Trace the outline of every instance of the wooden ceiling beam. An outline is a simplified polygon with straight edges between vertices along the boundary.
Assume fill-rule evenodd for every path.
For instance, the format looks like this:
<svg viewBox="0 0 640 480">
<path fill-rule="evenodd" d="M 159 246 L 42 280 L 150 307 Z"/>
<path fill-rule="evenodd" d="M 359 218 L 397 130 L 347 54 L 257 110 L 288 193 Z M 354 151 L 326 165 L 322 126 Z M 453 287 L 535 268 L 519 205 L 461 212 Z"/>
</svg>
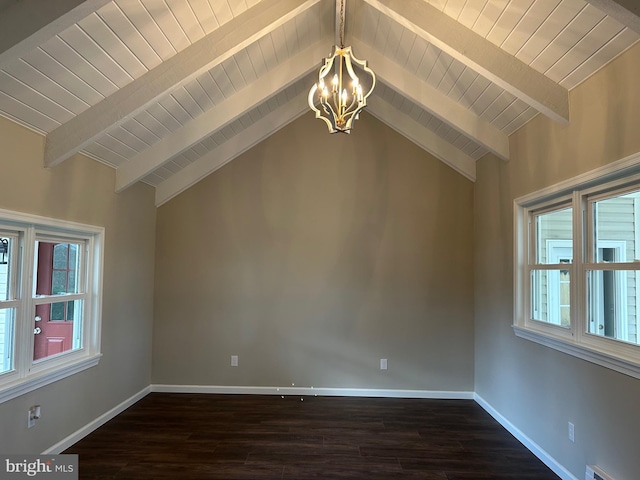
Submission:
<svg viewBox="0 0 640 480">
<path fill-rule="evenodd" d="M 156 186 L 156 193 L 155 202 L 156 206 L 160 206 L 223 166 L 302 115 L 310 111 L 307 101 L 308 92 L 304 91 L 288 101 L 285 105 L 270 113 L 244 130 L 241 135 L 237 135 L 195 161 Z"/>
<path fill-rule="evenodd" d="M 279 65 L 236 94 L 210 109 L 183 126 L 167 135 L 150 147 L 129 160 L 116 170 L 116 192 L 120 192 L 162 166 L 172 159 L 200 142 L 288 87 L 318 68 L 321 58 L 326 55 L 327 46 L 332 40 L 331 35 L 326 37 Z"/>
<path fill-rule="evenodd" d="M 44 164 L 48 167 L 54 166 L 67 159 L 116 126 L 128 120 L 151 105 L 172 90 L 184 85 L 193 79 L 229 58 L 260 38 L 275 30 L 297 15 L 319 2 L 321 0 L 263 0 L 235 18 L 128 84 L 100 102 L 81 113 L 48 134 L 45 141 Z"/>
<path fill-rule="evenodd" d="M 589 3 L 607 15 L 613 18 L 630 29 L 640 34 L 640 3 L 636 0 L 584 0 Z"/>
<path fill-rule="evenodd" d="M 507 135 L 487 121 L 479 117 L 475 113 L 459 104 L 428 84 L 362 42 L 353 38 L 350 43 L 358 57 L 367 59 L 370 65 L 375 65 L 375 72 L 379 79 L 401 95 L 410 100 L 462 134 L 491 151 L 503 160 L 509 160 L 509 139 Z"/>
<path fill-rule="evenodd" d="M 565 125 L 569 120 L 569 101 L 568 90 L 466 27 L 423 0 L 362 0 L 411 31 L 521 100 L 532 106 L 545 115 Z"/>
<path fill-rule="evenodd" d="M 112 0 L 56 0 L 52 1 L 32 0 L 21 0 L 0 12 L 0 67 L 5 64 L 14 60 L 34 49 L 96 11 Z"/>
<path fill-rule="evenodd" d="M 470 180 L 475 182 L 476 176 L 476 163 L 474 159 L 407 115 L 402 113 L 379 96 L 375 97 L 367 106 L 366 111 L 409 140 Z"/>
</svg>

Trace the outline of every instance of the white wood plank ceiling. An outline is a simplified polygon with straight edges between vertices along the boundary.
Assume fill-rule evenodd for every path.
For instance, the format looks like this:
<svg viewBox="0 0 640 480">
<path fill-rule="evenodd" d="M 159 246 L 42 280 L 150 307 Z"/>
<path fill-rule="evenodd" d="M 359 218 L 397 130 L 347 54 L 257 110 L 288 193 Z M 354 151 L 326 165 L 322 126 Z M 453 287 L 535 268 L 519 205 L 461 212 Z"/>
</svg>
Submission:
<svg viewBox="0 0 640 480">
<path fill-rule="evenodd" d="M 46 136 L 43 164 L 51 169 L 79 151 L 116 169 L 116 192 L 141 180 L 156 187 L 156 202 L 159 206 L 309 110 L 305 99 L 323 57 L 329 54 L 335 41 L 336 0 L 61 0 L 44 4 L 36 0 L 0 0 L 0 75 L 0 114 Z M 476 161 L 489 152 L 509 161 L 509 135 L 540 113 L 562 123 L 570 122 L 567 93 L 640 39 L 640 8 L 629 0 L 347 0 L 344 43 L 352 46 L 357 57 L 367 59 L 379 81 L 367 111 L 473 181 Z"/>
</svg>

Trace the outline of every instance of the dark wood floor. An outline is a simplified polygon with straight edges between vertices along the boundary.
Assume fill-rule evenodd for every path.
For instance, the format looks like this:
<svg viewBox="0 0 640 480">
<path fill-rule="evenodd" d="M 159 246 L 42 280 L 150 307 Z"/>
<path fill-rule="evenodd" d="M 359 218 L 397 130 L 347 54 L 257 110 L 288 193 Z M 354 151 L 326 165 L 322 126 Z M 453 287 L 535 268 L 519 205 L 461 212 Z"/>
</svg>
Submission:
<svg viewBox="0 0 640 480">
<path fill-rule="evenodd" d="M 472 400 L 443 400 L 318 397 L 250 396 L 152 393 L 64 452 L 80 454 L 80 479 L 252 479 L 365 479 L 500 480 L 505 479 L 534 480 L 559 478 Z"/>
</svg>

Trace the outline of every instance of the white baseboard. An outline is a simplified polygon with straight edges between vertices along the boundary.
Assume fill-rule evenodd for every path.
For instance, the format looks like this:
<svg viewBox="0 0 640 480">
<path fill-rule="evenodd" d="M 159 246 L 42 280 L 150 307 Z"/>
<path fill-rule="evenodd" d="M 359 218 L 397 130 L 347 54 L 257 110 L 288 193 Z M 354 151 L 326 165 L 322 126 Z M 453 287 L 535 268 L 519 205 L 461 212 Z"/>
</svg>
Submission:
<svg viewBox="0 0 640 480">
<path fill-rule="evenodd" d="M 263 395 L 304 396 L 338 396 L 361 397 L 408 398 L 443 399 L 474 399 L 474 393 L 466 391 L 439 391 L 417 390 L 375 389 L 340 388 L 314 387 L 267 387 L 245 386 L 220 386 L 198 385 L 178 385 L 152 384 L 151 392 L 180 393 L 238 394 Z"/>
<path fill-rule="evenodd" d="M 151 392 L 151 386 L 148 386 L 110 410 L 54 445 L 42 452 L 43 455 L 52 454 L 58 454 L 77 442 L 119 414 Z"/>
<path fill-rule="evenodd" d="M 559 463 L 537 444 L 528 437 L 499 413 L 487 402 L 478 394 L 474 394 L 474 400 L 497 421 L 515 437 L 529 450 L 563 480 L 579 480 L 574 476 Z"/>
</svg>

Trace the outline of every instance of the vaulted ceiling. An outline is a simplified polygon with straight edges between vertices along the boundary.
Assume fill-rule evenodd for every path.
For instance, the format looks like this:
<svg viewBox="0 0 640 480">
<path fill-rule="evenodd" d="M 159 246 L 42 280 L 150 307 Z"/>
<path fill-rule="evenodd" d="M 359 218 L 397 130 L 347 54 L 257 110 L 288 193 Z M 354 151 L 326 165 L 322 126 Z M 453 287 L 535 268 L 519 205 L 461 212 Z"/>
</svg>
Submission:
<svg viewBox="0 0 640 480">
<path fill-rule="evenodd" d="M 43 165 L 52 168 L 79 152 L 116 168 L 116 192 L 140 181 L 156 186 L 156 205 L 161 205 L 309 110 L 307 96 L 323 57 L 329 56 L 336 39 L 338 5 L 330 0 L 0 0 L 0 114 L 46 136 Z M 539 114 L 560 123 L 569 123 L 569 91 L 640 40 L 640 2 L 627 0 L 350 0 L 346 2 L 345 43 L 376 72 L 378 83 L 366 111 L 473 181 L 476 161 L 490 151 L 507 162 L 510 157 L 508 136 Z"/>
</svg>

